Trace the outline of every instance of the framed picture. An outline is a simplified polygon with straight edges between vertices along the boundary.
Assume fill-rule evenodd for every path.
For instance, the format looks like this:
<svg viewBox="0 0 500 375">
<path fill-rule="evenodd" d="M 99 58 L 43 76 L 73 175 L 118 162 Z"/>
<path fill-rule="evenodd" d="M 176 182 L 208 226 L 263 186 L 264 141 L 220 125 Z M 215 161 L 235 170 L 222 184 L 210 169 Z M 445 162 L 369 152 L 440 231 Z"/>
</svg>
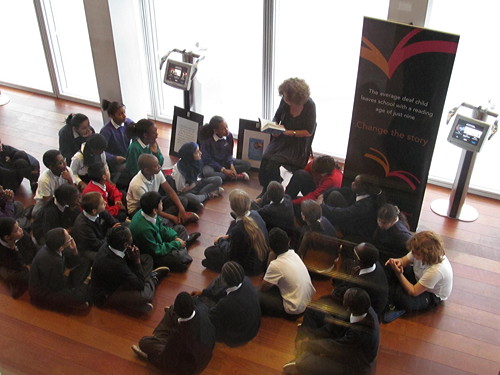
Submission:
<svg viewBox="0 0 500 375">
<path fill-rule="evenodd" d="M 170 143 L 169 154 L 178 157 L 178 151 L 182 145 L 188 142 L 194 142 L 198 143 L 198 136 L 199 130 L 203 123 L 204 116 L 200 114 L 175 106 L 172 127 Z"/>
<path fill-rule="evenodd" d="M 260 166 L 263 155 L 270 142 L 270 134 L 260 132 L 259 128 L 260 126 L 259 121 L 240 119 L 239 126 L 237 153 L 237 158 L 248 161 L 252 167 L 258 169 Z"/>
</svg>

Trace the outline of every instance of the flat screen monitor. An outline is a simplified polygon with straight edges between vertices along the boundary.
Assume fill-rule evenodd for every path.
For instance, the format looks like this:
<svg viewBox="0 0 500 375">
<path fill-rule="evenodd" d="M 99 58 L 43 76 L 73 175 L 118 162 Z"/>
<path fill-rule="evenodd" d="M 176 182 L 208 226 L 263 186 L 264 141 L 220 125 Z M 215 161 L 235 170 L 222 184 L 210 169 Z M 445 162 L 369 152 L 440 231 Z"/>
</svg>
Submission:
<svg viewBox="0 0 500 375">
<path fill-rule="evenodd" d="M 181 62 L 169 59 L 167 62 L 165 74 L 164 79 L 164 83 L 170 86 L 181 89 L 186 90 L 190 90 L 191 81 L 193 70 L 193 65 L 189 63 Z"/>
<path fill-rule="evenodd" d="M 460 115 L 456 115 L 456 118 L 448 136 L 448 141 L 464 149 L 475 152 L 479 152 L 488 132 L 489 124 L 479 120 L 470 118 Z"/>
</svg>

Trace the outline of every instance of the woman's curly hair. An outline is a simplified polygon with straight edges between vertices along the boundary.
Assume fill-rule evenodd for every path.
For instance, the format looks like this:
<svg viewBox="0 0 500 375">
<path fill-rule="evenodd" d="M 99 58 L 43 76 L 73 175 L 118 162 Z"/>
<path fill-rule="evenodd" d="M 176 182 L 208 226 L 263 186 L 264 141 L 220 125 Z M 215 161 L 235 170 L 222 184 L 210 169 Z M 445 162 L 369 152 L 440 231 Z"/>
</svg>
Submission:
<svg viewBox="0 0 500 375">
<path fill-rule="evenodd" d="M 306 103 L 310 96 L 310 89 L 305 80 L 297 78 L 289 78 L 280 85 L 278 89 L 280 96 L 286 96 L 289 101 L 294 104 L 298 105 L 302 105 Z"/>
</svg>

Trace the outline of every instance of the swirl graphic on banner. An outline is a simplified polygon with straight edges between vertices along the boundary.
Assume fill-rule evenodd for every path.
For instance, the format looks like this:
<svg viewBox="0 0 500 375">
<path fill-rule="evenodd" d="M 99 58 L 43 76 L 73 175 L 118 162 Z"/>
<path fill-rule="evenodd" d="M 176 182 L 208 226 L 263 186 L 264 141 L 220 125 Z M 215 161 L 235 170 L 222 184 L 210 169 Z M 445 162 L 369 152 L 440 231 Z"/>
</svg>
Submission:
<svg viewBox="0 0 500 375">
<path fill-rule="evenodd" d="M 377 47 L 372 43 L 366 37 L 362 37 L 362 42 L 367 46 L 362 46 L 360 56 L 376 65 L 390 79 L 398 67 L 405 61 L 413 56 L 425 53 L 440 53 L 455 54 L 459 43 L 453 42 L 432 40 L 416 42 L 411 44 L 408 44 L 413 37 L 422 31 L 422 29 L 414 29 L 407 34 L 398 44 L 393 51 L 388 61 L 385 57 L 384 57 Z"/>
<path fill-rule="evenodd" d="M 374 148 L 370 147 L 370 150 L 377 154 L 379 156 L 368 153 L 368 152 L 364 154 L 364 157 L 371 159 L 378 163 L 383 168 L 385 173 L 385 177 L 395 177 L 400 179 L 404 181 L 412 190 L 416 190 L 416 184 L 417 182 L 419 185 L 421 181 L 414 175 L 410 172 L 401 170 L 395 171 L 390 171 L 390 164 L 387 158 L 383 153 L 378 150 Z M 411 180 L 413 179 L 416 183 L 415 183 Z"/>
</svg>

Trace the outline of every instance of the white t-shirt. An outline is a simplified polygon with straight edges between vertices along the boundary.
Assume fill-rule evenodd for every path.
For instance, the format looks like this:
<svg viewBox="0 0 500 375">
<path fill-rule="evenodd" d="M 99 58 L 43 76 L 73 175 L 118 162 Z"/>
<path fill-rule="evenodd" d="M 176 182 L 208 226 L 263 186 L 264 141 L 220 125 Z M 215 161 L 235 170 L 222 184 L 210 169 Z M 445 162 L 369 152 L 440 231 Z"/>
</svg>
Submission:
<svg viewBox="0 0 500 375">
<path fill-rule="evenodd" d="M 175 164 L 172 170 L 171 178 L 175 181 L 177 192 L 182 192 L 183 190 L 187 185 L 185 178 L 180 171 L 177 164 Z"/>
<path fill-rule="evenodd" d="M 81 146 L 81 152 L 75 153 L 71 160 L 71 169 L 74 176 L 74 180 L 75 184 L 79 184 L 82 181 L 79 175 L 85 176 L 88 172 L 88 166 L 84 165 L 83 154 L 85 143 Z M 107 174 L 109 174 L 109 168 L 106 161 L 106 157 L 104 151 L 100 156 L 101 161 L 104 165 Z"/>
<path fill-rule="evenodd" d="M 165 176 L 161 171 L 155 175 L 153 177 L 151 181 L 148 181 L 144 176 L 140 170 L 131 180 L 129 186 L 127 193 L 127 205 L 128 213 L 131 213 L 140 208 L 140 199 L 144 193 L 154 191 L 158 192 L 160 187 L 162 183 L 166 182 Z"/>
<path fill-rule="evenodd" d="M 445 255 L 441 263 L 430 265 L 424 265 L 421 260 L 416 260 L 411 252 L 406 255 L 411 264 L 413 264 L 413 269 L 418 283 L 427 288 L 429 292 L 433 293 L 444 301 L 450 296 L 452 290 L 453 280 L 453 273 L 451 264 Z"/>
<path fill-rule="evenodd" d="M 292 249 L 278 256 L 275 260 L 271 261 L 264 277 L 264 281 L 277 286 L 283 299 L 283 304 L 285 311 L 289 314 L 300 314 L 305 310 L 315 292 L 315 288 L 312 284 L 311 279 L 306 267 L 301 259 Z"/>
<path fill-rule="evenodd" d="M 48 169 L 41 174 L 38 180 L 38 187 L 35 196 L 35 200 L 39 201 L 43 199 L 43 197 L 53 197 L 56 189 L 60 186 L 69 182 L 60 176 L 54 175 L 52 171 Z M 72 179 L 74 180 L 73 174 L 70 168 L 66 167 Z"/>
</svg>

